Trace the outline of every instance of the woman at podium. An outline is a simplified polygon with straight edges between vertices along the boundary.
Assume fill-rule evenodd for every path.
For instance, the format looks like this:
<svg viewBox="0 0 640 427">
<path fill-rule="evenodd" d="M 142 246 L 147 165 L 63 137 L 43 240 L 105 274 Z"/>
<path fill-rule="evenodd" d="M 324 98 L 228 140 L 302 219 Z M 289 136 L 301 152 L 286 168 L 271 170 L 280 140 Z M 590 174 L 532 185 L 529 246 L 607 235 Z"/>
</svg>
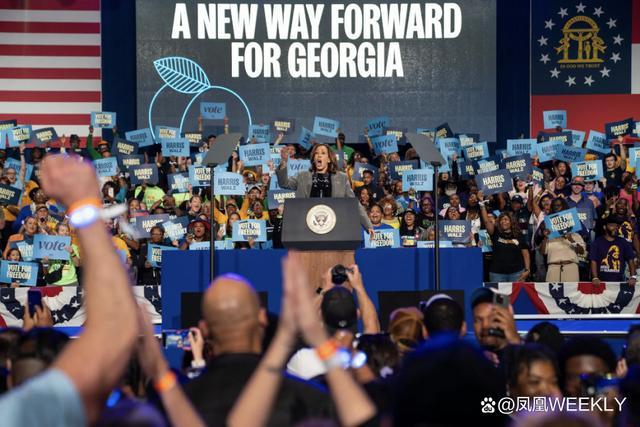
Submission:
<svg viewBox="0 0 640 427">
<path fill-rule="evenodd" d="M 325 198 L 332 197 L 336 198 L 355 197 L 346 173 L 339 171 L 335 155 L 329 146 L 325 144 L 315 144 L 310 154 L 311 166 L 310 171 L 301 171 L 295 176 L 288 176 L 287 163 L 289 156 L 288 150 L 281 150 L 281 162 L 276 172 L 277 177 L 280 187 L 296 191 L 296 198 Z M 373 235 L 373 227 L 363 206 L 358 204 L 361 225 Z"/>
</svg>

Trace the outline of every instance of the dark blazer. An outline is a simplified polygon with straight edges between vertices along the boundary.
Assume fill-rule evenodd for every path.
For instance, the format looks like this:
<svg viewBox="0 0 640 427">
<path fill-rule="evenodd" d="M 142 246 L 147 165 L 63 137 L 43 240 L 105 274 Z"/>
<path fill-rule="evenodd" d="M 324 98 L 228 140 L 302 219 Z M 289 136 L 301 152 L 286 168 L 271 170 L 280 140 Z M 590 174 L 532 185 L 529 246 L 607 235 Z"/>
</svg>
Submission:
<svg viewBox="0 0 640 427">
<path fill-rule="evenodd" d="M 288 177 L 286 164 L 282 164 L 276 171 L 276 173 L 280 187 L 296 191 L 296 198 L 309 198 L 312 184 L 312 172 L 308 171 L 303 171 L 294 177 Z M 337 198 L 347 198 L 345 197 L 356 198 L 352 189 L 347 175 L 343 172 L 337 172 L 331 175 L 331 196 Z M 363 206 L 359 202 L 358 204 L 360 219 L 362 226 L 369 230 L 373 228 L 371 223 Z"/>
</svg>

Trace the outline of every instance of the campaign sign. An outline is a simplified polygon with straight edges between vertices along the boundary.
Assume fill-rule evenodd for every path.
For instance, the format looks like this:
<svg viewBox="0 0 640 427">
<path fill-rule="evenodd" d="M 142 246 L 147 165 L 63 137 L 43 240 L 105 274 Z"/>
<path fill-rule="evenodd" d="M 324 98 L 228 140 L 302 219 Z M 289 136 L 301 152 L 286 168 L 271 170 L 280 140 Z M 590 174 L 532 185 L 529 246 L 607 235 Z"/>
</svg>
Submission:
<svg viewBox="0 0 640 427">
<path fill-rule="evenodd" d="M 24 125 L 20 126 L 16 126 L 8 130 L 8 147 L 18 147 L 22 143 L 27 143 L 30 141 L 32 132 L 32 125 Z"/>
<path fill-rule="evenodd" d="M 238 148 L 239 154 L 239 159 L 243 162 L 245 166 L 256 166 L 260 165 L 265 164 L 271 159 L 271 154 L 269 144 L 265 143 L 261 143 L 259 144 L 251 144 L 242 146 Z"/>
<path fill-rule="evenodd" d="M 157 141 L 166 140 L 172 140 L 176 139 L 180 137 L 180 129 L 171 127 L 159 125 L 155 127 L 155 137 Z"/>
<path fill-rule="evenodd" d="M 611 139 L 615 139 L 619 136 L 623 136 L 631 134 L 634 127 L 634 123 L 633 118 L 629 118 L 620 121 L 605 123 L 605 131 L 607 138 Z"/>
<path fill-rule="evenodd" d="M 547 142 L 538 143 L 537 148 L 538 157 L 540 162 L 545 162 L 554 160 L 559 146 L 563 143 L 559 141 L 549 141 Z"/>
<path fill-rule="evenodd" d="M 365 248 L 396 248 L 400 246 L 400 238 L 398 229 L 382 229 L 378 230 L 374 230 L 374 235 L 373 240 L 367 231 L 363 231 L 363 237 Z"/>
<path fill-rule="evenodd" d="M 542 142 L 556 141 L 566 145 L 572 145 L 573 141 L 573 134 L 569 131 L 565 131 L 561 132 L 539 132 L 538 136 Z"/>
<path fill-rule="evenodd" d="M 489 157 L 489 152 L 487 142 L 476 143 L 463 149 L 464 155 L 467 160 L 476 160 L 483 159 Z"/>
<path fill-rule="evenodd" d="M 485 196 L 487 196 L 499 193 L 513 191 L 512 179 L 509 171 L 504 169 L 496 171 L 477 175 L 475 180 L 478 186 L 478 190 L 483 192 Z"/>
<path fill-rule="evenodd" d="M 50 259 L 68 261 L 70 258 L 70 254 L 67 248 L 71 246 L 71 238 L 68 236 L 56 236 L 41 234 L 35 234 L 33 242 L 33 257 L 36 259 L 42 259 L 46 257 Z"/>
<path fill-rule="evenodd" d="M 340 128 L 340 124 L 338 121 L 326 118 L 316 116 L 314 120 L 313 133 L 317 135 L 325 136 L 335 138 L 338 136 L 338 129 Z"/>
<path fill-rule="evenodd" d="M 167 157 L 175 156 L 178 157 L 189 157 L 190 153 L 190 145 L 189 141 L 185 138 L 179 138 L 177 139 L 164 139 L 161 141 L 162 149 L 162 156 Z"/>
<path fill-rule="evenodd" d="M 163 251 L 177 250 L 177 248 L 170 246 L 165 246 L 154 244 L 148 244 L 147 256 L 147 260 L 151 265 L 152 267 L 156 268 L 161 267 L 162 261 Z"/>
<path fill-rule="evenodd" d="M 633 134 L 636 137 L 640 137 L 640 122 L 635 122 L 635 128 Z"/>
<path fill-rule="evenodd" d="M 188 229 L 189 219 L 186 215 L 181 217 L 178 217 L 172 220 L 163 222 L 161 225 L 165 231 L 165 236 L 172 241 L 179 240 L 183 238 L 187 232 Z"/>
<path fill-rule="evenodd" d="M 417 128 L 416 131 L 417 134 L 427 136 L 427 138 L 433 141 L 435 140 L 435 136 L 436 130 L 435 128 Z"/>
<path fill-rule="evenodd" d="M 189 178 L 190 182 L 193 187 L 206 187 L 210 186 L 210 169 L 208 166 L 198 165 L 189 165 L 188 169 L 189 171 Z"/>
<path fill-rule="evenodd" d="M 334 153 L 338 167 L 338 170 L 344 171 L 346 167 L 345 155 L 344 151 L 340 150 L 335 150 Z"/>
<path fill-rule="evenodd" d="M 287 162 L 287 171 L 288 177 L 294 177 L 303 171 L 309 171 L 311 168 L 311 164 L 310 160 L 306 159 L 289 159 Z"/>
<path fill-rule="evenodd" d="M 405 134 L 407 131 L 406 129 L 396 128 L 386 128 L 384 132 L 384 135 L 389 136 L 394 136 L 396 139 L 398 145 L 402 145 L 406 144 L 406 141 Z"/>
<path fill-rule="evenodd" d="M 552 129 L 557 127 L 566 128 L 567 126 L 567 112 L 564 110 L 554 110 L 550 111 L 543 111 L 543 120 L 545 129 Z"/>
<path fill-rule="evenodd" d="M 493 251 L 492 246 L 492 241 L 490 236 L 487 231 L 488 230 L 479 230 L 478 234 L 479 238 L 479 242 L 481 247 L 482 252 L 484 253 Z"/>
<path fill-rule="evenodd" d="M 223 120 L 226 115 L 226 103 L 200 102 L 200 114 L 203 119 L 212 120 Z"/>
<path fill-rule="evenodd" d="M 601 161 L 587 161 L 583 162 L 577 162 L 571 164 L 571 172 L 573 177 L 582 177 L 586 181 L 593 181 L 601 179 L 603 176 L 603 166 Z"/>
<path fill-rule="evenodd" d="M 640 147 L 630 147 L 628 151 L 629 151 L 629 157 L 628 155 L 629 163 L 632 167 L 636 164 L 638 158 L 640 158 Z"/>
<path fill-rule="evenodd" d="M 436 139 L 441 138 L 447 138 L 452 137 L 454 136 L 453 132 L 449 126 L 447 122 L 444 123 L 436 127 L 436 131 L 435 135 Z"/>
<path fill-rule="evenodd" d="M 26 261 L 33 261 L 33 244 L 30 244 L 25 241 L 19 241 L 17 242 L 11 242 L 10 248 L 17 248 L 19 251 L 23 260 Z"/>
<path fill-rule="evenodd" d="M 246 191 L 246 186 L 244 182 L 242 174 L 230 172 L 223 172 L 214 174 L 214 195 L 244 195 Z"/>
<path fill-rule="evenodd" d="M 407 161 L 391 162 L 388 165 L 389 176 L 392 180 L 396 180 L 400 181 L 404 172 L 412 170 L 419 169 L 419 164 L 418 160 L 405 160 Z M 443 168 L 440 168 L 441 173 Z"/>
<path fill-rule="evenodd" d="M 611 149 L 610 144 L 605 134 L 594 130 L 590 130 L 588 139 L 586 144 L 586 148 L 592 151 L 604 154 L 608 154 Z"/>
<path fill-rule="evenodd" d="M 218 240 L 214 242 L 214 249 L 217 250 L 230 250 L 234 249 L 234 243 L 233 241 L 229 239 L 224 239 L 226 240 Z"/>
<path fill-rule="evenodd" d="M 24 286 L 36 286 L 39 265 L 37 263 L 25 262 L 16 262 L 6 261 L 2 260 L 0 264 L 0 282 L 5 283 L 12 283 L 17 282 Z"/>
<path fill-rule="evenodd" d="M 532 174 L 531 172 L 532 181 L 537 182 L 541 184 L 544 180 L 544 174 L 542 170 L 536 167 L 535 167 L 533 168 L 532 169 Z"/>
<path fill-rule="evenodd" d="M 581 148 L 584 141 L 585 140 L 586 132 L 583 131 L 566 129 L 566 131 L 567 131 L 571 132 L 572 136 L 572 145 L 575 147 L 579 147 Z"/>
<path fill-rule="evenodd" d="M 531 158 L 527 153 L 523 155 L 515 156 L 506 158 L 502 160 L 502 168 L 507 170 L 511 173 L 512 177 L 518 177 L 516 178 L 526 179 L 530 175 L 532 171 L 532 167 Z"/>
<path fill-rule="evenodd" d="M 168 183 L 170 191 L 176 193 L 188 191 L 188 187 L 190 183 L 189 178 L 189 174 L 185 172 L 183 173 L 177 173 L 168 175 Z"/>
<path fill-rule="evenodd" d="M 130 142 L 120 138 L 115 137 L 112 146 L 111 153 L 117 156 L 126 156 L 136 154 L 138 150 L 138 143 Z"/>
<path fill-rule="evenodd" d="M 471 226 L 471 221 L 461 220 L 443 220 L 439 222 L 440 239 L 450 241 L 456 243 L 469 243 L 472 237 Z"/>
<path fill-rule="evenodd" d="M 19 178 L 21 166 L 21 162 L 16 159 L 11 157 L 7 157 L 4 164 L 4 170 L 13 169 L 16 171 L 16 174 Z M 34 167 L 32 164 L 26 163 L 25 181 L 27 182 L 31 179 L 31 175 L 32 175 Z"/>
<path fill-rule="evenodd" d="M 389 154 L 398 151 L 398 146 L 396 137 L 393 135 L 382 135 L 371 138 L 375 153 L 379 155 L 384 153 L 385 154 Z"/>
<path fill-rule="evenodd" d="M 116 126 L 116 118 L 117 116 L 115 112 L 91 112 L 91 125 L 95 128 L 112 128 Z"/>
<path fill-rule="evenodd" d="M 210 248 L 210 243 L 211 242 L 208 241 L 204 242 L 192 242 L 189 246 L 189 250 L 209 250 Z"/>
<path fill-rule="evenodd" d="M 389 117 L 384 116 L 371 119 L 367 122 L 368 135 L 371 137 L 383 135 L 385 129 L 390 126 L 390 121 Z"/>
<path fill-rule="evenodd" d="M 192 146 L 200 146 L 202 142 L 203 138 L 203 134 L 200 132 L 182 132 L 182 137 L 188 140 L 189 144 Z"/>
<path fill-rule="evenodd" d="M 591 230 L 592 230 L 595 224 L 595 222 L 593 216 L 593 210 L 589 208 L 577 208 L 578 217 L 586 229 Z"/>
<path fill-rule="evenodd" d="M 465 134 L 462 134 L 458 136 L 458 138 L 460 142 L 460 147 L 462 148 L 467 147 L 472 145 L 476 142 L 474 138 Z"/>
<path fill-rule="evenodd" d="M 378 182 L 377 181 L 378 173 L 378 168 L 372 165 L 367 163 L 363 163 L 355 162 L 354 164 L 353 171 L 352 180 L 357 181 L 362 181 L 363 179 L 362 172 L 365 170 L 369 170 L 373 172 L 374 176 L 374 181 Z"/>
<path fill-rule="evenodd" d="M 131 168 L 129 167 L 142 165 L 144 162 L 144 155 L 128 155 L 130 156 L 126 156 L 118 157 L 119 162 L 123 169 L 129 170 L 127 169 Z"/>
<path fill-rule="evenodd" d="M 0 131 L 9 129 L 13 127 L 17 126 L 17 120 L 13 119 L 11 120 L 0 120 Z"/>
<path fill-rule="evenodd" d="M 302 127 L 301 132 L 296 142 L 298 145 L 302 146 L 303 149 L 307 150 L 312 146 L 311 142 L 315 137 L 314 133 L 304 127 Z"/>
<path fill-rule="evenodd" d="M 0 184 L 0 206 L 18 205 L 20 201 L 22 190 L 18 188 L 8 185 Z"/>
<path fill-rule="evenodd" d="M 113 157 L 108 157 L 110 158 L 106 158 L 98 159 L 93 161 L 96 172 L 99 177 L 112 177 L 118 174 L 118 167 L 117 158 Z"/>
<path fill-rule="evenodd" d="M 435 248 L 435 241 L 418 241 L 416 247 L 419 248 L 427 248 L 431 249 Z M 440 240 L 439 243 L 439 247 L 442 248 L 453 248 L 453 242 L 445 240 Z"/>
<path fill-rule="evenodd" d="M 436 142 L 441 153 L 443 157 L 448 160 L 452 158 L 453 154 L 457 154 L 459 156 L 461 153 L 461 144 L 459 138 L 438 138 Z"/>
<path fill-rule="evenodd" d="M 490 159 L 475 161 L 471 161 L 474 166 L 476 175 L 496 171 L 500 169 L 502 160 L 495 158 Z"/>
<path fill-rule="evenodd" d="M 474 162 L 470 161 L 458 161 L 457 164 L 458 168 L 458 172 L 462 179 L 469 179 L 475 176 L 475 172 L 476 170 L 474 166 Z"/>
<path fill-rule="evenodd" d="M 266 235 L 266 220 L 243 220 L 239 221 L 235 221 L 232 226 L 232 242 L 252 240 L 258 242 L 264 242 L 267 240 Z"/>
<path fill-rule="evenodd" d="M 276 131 L 276 132 L 281 133 L 285 135 L 289 135 L 295 131 L 295 119 L 289 119 L 280 118 L 273 120 L 272 125 Z"/>
<path fill-rule="evenodd" d="M 258 143 L 264 143 L 268 144 L 271 142 L 270 127 L 269 125 L 254 124 L 249 127 L 248 134 L 247 142 L 252 143 L 254 139 Z"/>
<path fill-rule="evenodd" d="M 567 162 L 576 162 L 583 161 L 587 153 L 587 149 L 585 149 L 573 146 L 563 145 L 558 145 L 556 153 L 556 159 Z"/>
<path fill-rule="evenodd" d="M 150 238 L 150 231 L 153 226 L 163 223 L 170 220 L 169 215 L 167 214 L 158 214 L 154 215 L 151 215 L 135 217 L 135 226 L 141 233 L 143 238 Z"/>
<path fill-rule="evenodd" d="M 158 181 L 158 171 L 157 166 L 154 162 L 153 164 L 144 164 L 137 166 L 129 166 L 129 171 L 132 185 L 138 185 L 143 183 L 147 183 L 157 185 Z"/>
<path fill-rule="evenodd" d="M 270 146 L 270 159 L 273 163 L 275 168 L 276 168 L 280 165 L 281 161 L 281 150 L 286 147 L 280 146 Z M 263 171 L 265 171 L 265 167 L 263 165 Z"/>
<path fill-rule="evenodd" d="M 276 209 L 282 204 L 284 204 L 286 199 L 295 198 L 295 190 L 268 190 L 268 210 Z"/>
<path fill-rule="evenodd" d="M 537 154 L 537 139 L 507 139 L 507 150 L 511 155 L 516 156 L 528 154 L 532 157 Z"/>
<path fill-rule="evenodd" d="M 125 137 L 127 141 L 130 141 L 138 144 L 138 147 L 141 148 L 149 146 L 154 144 L 154 142 L 151 131 L 148 127 L 143 129 L 135 130 L 133 131 L 125 132 Z"/>
<path fill-rule="evenodd" d="M 576 208 L 571 208 L 571 209 L 560 211 L 560 212 L 548 215 L 544 218 L 546 229 L 551 232 L 548 237 L 550 239 L 557 238 L 569 233 L 581 231 L 582 225 Z"/>
<path fill-rule="evenodd" d="M 53 127 L 44 128 L 33 130 L 33 139 L 35 139 L 36 144 L 40 146 L 44 146 L 45 144 L 57 141 L 58 137 L 57 133 Z"/>
<path fill-rule="evenodd" d="M 433 191 L 433 170 L 427 169 L 418 169 L 416 170 L 411 170 L 405 171 L 402 175 L 402 191 L 409 191 L 410 188 L 416 191 Z"/>
</svg>

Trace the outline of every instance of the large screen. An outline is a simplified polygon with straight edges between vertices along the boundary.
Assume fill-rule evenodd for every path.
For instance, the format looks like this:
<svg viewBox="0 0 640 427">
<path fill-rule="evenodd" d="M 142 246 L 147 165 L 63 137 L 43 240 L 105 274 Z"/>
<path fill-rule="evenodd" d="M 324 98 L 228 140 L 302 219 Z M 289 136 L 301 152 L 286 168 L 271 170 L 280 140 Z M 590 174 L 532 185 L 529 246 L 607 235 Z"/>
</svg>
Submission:
<svg viewBox="0 0 640 427">
<path fill-rule="evenodd" d="M 446 121 L 455 133 L 479 133 L 482 140 L 496 141 L 496 0 L 466 0 L 424 3 L 382 2 L 352 3 L 335 1 L 262 3 L 207 3 L 192 1 L 136 0 L 137 58 L 137 106 L 139 127 L 172 126 L 190 132 L 196 128 L 201 102 L 224 103 L 231 128 L 246 134 L 249 116 L 254 124 L 269 124 L 275 119 L 295 119 L 296 132 L 303 127 L 311 130 L 316 116 L 338 120 L 350 143 L 361 135 L 369 119 L 387 116 L 391 127 L 415 132 L 417 128 L 434 128 Z M 219 126 L 223 123 L 212 118 L 203 124 Z"/>
</svg>

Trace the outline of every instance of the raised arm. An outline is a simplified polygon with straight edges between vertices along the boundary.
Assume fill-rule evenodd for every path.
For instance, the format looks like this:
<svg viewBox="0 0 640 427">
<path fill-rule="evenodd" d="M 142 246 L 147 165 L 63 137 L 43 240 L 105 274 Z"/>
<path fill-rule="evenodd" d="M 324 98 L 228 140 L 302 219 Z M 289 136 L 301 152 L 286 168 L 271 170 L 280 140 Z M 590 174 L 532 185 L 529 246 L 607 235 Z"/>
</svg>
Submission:
<svg viewBox="0 0 640 427">
<path fill-rule="evenodd" d="M 495 225 L 493 222 L 489 221 L 488 213 L 487 212 L 486 205 L 484 202 L 484 197 L 482 193 L 483 192 L 478 192 L 478 199 L 483 203 L 480 203 L 480 212 L 482 220 L 489 235 L 493 235 L 493 234 L 495 230 Z"/>
<path fill-rule="evenodd" d="M 25 146 L 24 142 L 21 142 L 19 146 L 20 158 L 20 164 L 19 179 L 22 184 L 22 185 L 23 190 L 26 186 L 25 177 L 26 179 L 26 167 L 25 150 Z"/>
<path fill-rule="evenodd" d="M 130 358 L 137 334 L 136 308 L 127 273 L 114 248 L 105 226 L 99 216 L 96 206 L 101 206 L 99 188 L 94 169 L 90 165 L 75 158 L 52 156 L 44 160 L 42 170 L 42 182 L 45 193 L 68 206 L 72 224 L 76 226 L 78 238 L 82 249 L 85 277 L 83 277 L 84 301 L 87 317 L 82 335 L 70 343 L 54 363 L 53 368 L 63 371 L 74 385 L 84 405 L 88 423 L 92 424 L 97 420 L 106 398 L 111 390 L 118 382 Z M 86 215 L 77 216 L 73 212 L 81 212 Z"/>
<path fill-rule="evenodd" d="M 380 324 L 376 308 L 368 295 L 364 286 L 362 276 L 357 265 L 355 264 L 349 266 L 350 270 L 347 270 L 347 277 L 356 294 L 363 324 L 363 334 L 376 334 L 380 332 Z"/>
<path fill-rule="evenodd" d="M 276 175 L 278 180 L 278 184 L 280 187 L 295 190 L 297 189 L 298 183 L 296 177 L 288 177 L 287 166 L 288 159 L 289 157 L 288 150 L 283 149 L 281 152 L 281 161 L 280 166 L 276 170 Z"/>
</svg>

